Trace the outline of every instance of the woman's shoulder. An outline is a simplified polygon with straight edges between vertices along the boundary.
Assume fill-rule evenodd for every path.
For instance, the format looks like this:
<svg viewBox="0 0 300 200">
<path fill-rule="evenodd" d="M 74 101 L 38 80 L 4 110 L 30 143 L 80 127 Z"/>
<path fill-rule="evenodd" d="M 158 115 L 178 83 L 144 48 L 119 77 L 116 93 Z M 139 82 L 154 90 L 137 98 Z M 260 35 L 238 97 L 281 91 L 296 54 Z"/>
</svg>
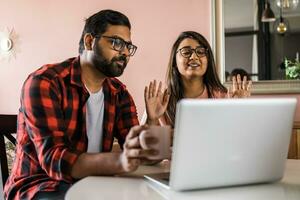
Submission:
<svg viewBox="0 0 300 200">
<path fill-rule="evenodd" d="M 226 98 L 227 94 L 227 92 L 220 90 L 213 90 L 213 98 Z"/>
</svg>

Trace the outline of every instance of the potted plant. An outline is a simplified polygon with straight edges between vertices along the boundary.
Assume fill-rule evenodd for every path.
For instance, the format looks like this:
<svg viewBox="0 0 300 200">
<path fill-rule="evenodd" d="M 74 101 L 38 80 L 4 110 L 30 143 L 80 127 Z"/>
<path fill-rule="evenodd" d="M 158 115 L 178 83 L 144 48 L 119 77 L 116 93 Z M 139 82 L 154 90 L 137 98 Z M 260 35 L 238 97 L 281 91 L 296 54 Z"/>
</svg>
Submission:
<svg viewBox="0 0 300 200">
<path fill-rule="evenodd" d="M 299 59 L 295 59 L 295 61 L 290 60 L 286 58 L 284 60 L 285 69 L 286 79 L 300 79 L 300 64 Z"/>
</svg>

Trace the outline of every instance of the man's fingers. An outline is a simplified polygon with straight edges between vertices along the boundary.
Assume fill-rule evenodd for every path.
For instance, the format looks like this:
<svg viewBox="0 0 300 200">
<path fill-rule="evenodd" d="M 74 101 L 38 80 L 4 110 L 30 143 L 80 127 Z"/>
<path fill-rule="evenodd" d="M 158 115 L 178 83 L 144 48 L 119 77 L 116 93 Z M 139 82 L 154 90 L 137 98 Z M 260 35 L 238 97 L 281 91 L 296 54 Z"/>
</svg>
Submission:
<svg viewBox="0 0 300 200">
<path fill-rule="evenodd" d="M 126 139 L 125 145 L 124 143 L 126 149 L 135 148 L 140 148 L 139 136 L 135 136 L 137 137 L 131 138 Z"/>
<path fill-rule="evenodd" d="M 125 155 L 126 157 L 130 159 L 131 158 L 139 158 L 141 154 L 142 149 L 138 148 L 134 149 L 130 149 L 126 150 Z"/>
<path fill-rule="evenodd" d="M 140 157 L 144 157 L 155 156 L 159 154 L 159 151 L 154 149 L 142 149 L 142 151 L 140 153 Z"/>
<path fill-rule="evenodd" d="M 159 151 L 154 149 L 130 149 L 126 151 L 125 155 L 128 159 L 141 158 L 145 157 L 158 155 Z"/>
<path fill-rule="evenodd" d="M 122 163 L 123 167 L 126 173 L 127 172 L 133 171 L 137 169 L 141 162 L 140 159 L 135 159 L 133 158 L 129 159 L 127 158 L 123 160 Z"/>
<path fill-rule="evenodd" d="M 139 135 L 139 134 L 142 130 L 146 130 L 148 128 L 147 125 L 143 125 L 141 126 L 137 125 L 133 127 L 132 127 L 129 132 L 126 138 L 126 140 L 131 139 Z"/>
</svg>

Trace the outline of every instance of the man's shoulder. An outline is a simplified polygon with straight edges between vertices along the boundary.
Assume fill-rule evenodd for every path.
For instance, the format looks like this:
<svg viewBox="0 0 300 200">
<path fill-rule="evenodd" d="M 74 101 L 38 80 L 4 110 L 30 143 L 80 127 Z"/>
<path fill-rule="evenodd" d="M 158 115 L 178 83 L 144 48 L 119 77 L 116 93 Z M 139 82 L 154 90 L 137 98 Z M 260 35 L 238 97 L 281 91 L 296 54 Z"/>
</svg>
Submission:
<svg viewBox="0 0 300 200">
<path fill-rule="evenodd" d="M 108 78 L 108 81 L 107 82 L 110 88 L 111 89 L 117 91 L 115 92 L 120 92 L 128 90 L 126 89 L 126 85 L 119 80 L 120 79 L 114 78 Z"/>
<path fill-rule="evenodd" d="M 39 78 L 47 79 L 52 80 L 58 77 L 64 78 L 66 76 L 70 74 L 70 69 L 72 65 L 73 61 L 77 58 L 70 58 L 61 62 L 50 64 L 46 64 L 42 66 L 38 69 L 29 75 L 29 76 Z"/>
</svg>

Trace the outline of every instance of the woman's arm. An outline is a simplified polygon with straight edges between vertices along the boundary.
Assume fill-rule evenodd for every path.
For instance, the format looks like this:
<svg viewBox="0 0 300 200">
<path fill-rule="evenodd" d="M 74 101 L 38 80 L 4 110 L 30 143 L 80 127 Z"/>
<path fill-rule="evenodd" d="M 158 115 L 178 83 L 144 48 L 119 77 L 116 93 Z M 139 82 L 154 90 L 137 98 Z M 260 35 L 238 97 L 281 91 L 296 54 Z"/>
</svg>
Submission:
<svg viewBox="0 0 300 200">
<path fill-rule="evenodd" d="M 165 111 L 166 111 L 170 96 L 166 88 L 162 90 L 162 82 L 159 82 L 158 87 L 157 86 L 156 80 L 152 81 L 154 82 L 151 81 L 149 85 L 145 87 L 144 91 L 144 95 L 146 111 L 146 120 L 144 119 L 145 122 L 150 125 L 159 125 L 161 120 L 160 120 L 164 115 Z"/>
</svg>

